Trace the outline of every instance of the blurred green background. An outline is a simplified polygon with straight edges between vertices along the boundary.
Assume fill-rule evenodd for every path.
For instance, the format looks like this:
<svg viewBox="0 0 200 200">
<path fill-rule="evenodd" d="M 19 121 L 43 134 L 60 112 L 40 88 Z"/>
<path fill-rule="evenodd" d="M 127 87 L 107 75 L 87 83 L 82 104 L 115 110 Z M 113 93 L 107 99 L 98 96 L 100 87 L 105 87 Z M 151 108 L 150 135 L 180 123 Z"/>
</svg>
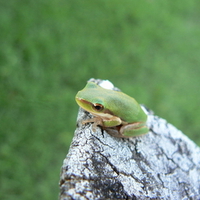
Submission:
<svg viewBox="0 0 200 200">
<path fill-rule="evenodd" d="M 0 199 L 13 200 L 31 200 L 36 198 L 46 200 L 57 199 L 59 191 L 58 185 L 60 168 L 70 145 L 76 125 L 76 119 L 78 108 L 74 100 L 75 93 L 85 86 L 87 80 L 92 77 L 110 80 L 116 86 L 126 93 L 136 98 L 138 102 L 144 104 L 158 115 L 174 125 L 181 130 L 200 146 L 199 128 L 200 114 L 199 102 L 200 98 L 199 84 L 200 66 L 200 1 L 196 0 L 171 0 L 165 1 L 148 0 L 144 1 L 126 0 L 122 1 L 116 0 L 87 1 L 77 0 L 10 0 L 0 2 L 0 154 Z"/>
</svg>

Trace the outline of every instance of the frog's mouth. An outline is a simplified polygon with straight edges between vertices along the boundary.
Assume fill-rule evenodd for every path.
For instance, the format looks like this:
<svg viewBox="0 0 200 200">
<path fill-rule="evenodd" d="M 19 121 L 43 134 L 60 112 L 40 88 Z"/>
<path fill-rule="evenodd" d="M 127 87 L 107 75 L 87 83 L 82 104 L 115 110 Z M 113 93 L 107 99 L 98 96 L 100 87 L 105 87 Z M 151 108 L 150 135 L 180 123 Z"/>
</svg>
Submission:
<svg viewBox="0 0 200 200">
<path fill-rule="evenodd" d="M 112 117 L 114 115 L 107 109 L 105 109 L 103 105 L 97 103 L 93 103 L 89 102 L 86 100 L 82 98 L 76 97 L 76 101 L 79 106 L 85 110 L 91 113 L 95 116 L 100 117 L 107 119 Z"/>
<path fill-rule="evenodd" d="M 79 106 L 85 109 L 86 106 L 87 108 L 87 105 L 91 105 L 92 104 L 84 99 L 77 97 L 76 96 L 76 101 Z"/>
</svg>

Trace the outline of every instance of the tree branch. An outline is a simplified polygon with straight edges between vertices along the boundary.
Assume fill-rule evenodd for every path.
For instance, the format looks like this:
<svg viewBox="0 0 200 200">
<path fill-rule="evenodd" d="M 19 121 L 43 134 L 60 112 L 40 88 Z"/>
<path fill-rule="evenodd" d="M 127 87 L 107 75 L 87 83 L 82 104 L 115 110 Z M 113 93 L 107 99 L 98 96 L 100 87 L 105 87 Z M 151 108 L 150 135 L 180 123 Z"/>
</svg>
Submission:
<svg viewBox="0 0 200 200">
<path fill-rule="evenodd" d="M 60 200 L 73 199 L 176 199 L 200 199 L 200 148 L 198 147 L 180 131 L 170 124 L 155 115 L 143 107 L 148 116 L 147 124 L 150 129 L 149 133 L 145 135 L 133 138 L 126 139 L 113 137 L 99 127 L 97 127 L 94 133 L 91 123 L 82 125 L 80 121 L 93 117 L 87 111 L 80 109 L 78 116 L 78 125 L 68 153 L 63 163 L 60 180 Z"/>
</svg>

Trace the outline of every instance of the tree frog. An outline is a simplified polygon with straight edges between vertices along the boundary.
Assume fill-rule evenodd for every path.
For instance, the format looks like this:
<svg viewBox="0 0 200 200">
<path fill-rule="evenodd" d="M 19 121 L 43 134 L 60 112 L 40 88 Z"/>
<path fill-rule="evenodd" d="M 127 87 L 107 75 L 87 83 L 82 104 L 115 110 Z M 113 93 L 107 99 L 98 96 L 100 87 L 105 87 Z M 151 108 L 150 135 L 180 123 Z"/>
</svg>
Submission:
<svg viewBox="0 0 200 200">
<path fill-rule="evenodd" d="M 118 137 L 127 138 L 136 136 L 144 134 L 148 132 L 148 128 L 146 125 L 147 116 L 142 109 L 135 99 L 129 96 L 122 92 L 103 88 L 93 82 L 88 82 L 84 89 L 78 92 L 75 98 L 78 105 L 84 109 L 92 114 L 94 118 L 86 120 L 82 122 L 83 124 L 93 122 L 93 127 L 100 126 L 113 136 Z"/>
</svg>

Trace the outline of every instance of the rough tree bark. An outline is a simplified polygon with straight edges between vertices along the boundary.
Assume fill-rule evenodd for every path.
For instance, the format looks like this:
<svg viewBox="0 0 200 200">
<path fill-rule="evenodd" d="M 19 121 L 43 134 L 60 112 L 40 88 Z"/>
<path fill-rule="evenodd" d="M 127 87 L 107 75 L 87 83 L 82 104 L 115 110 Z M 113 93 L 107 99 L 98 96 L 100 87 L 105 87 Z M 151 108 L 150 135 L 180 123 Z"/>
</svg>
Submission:
<svg viewBox="0 0 200 200">
<path fill-rule="evenodd" d="M 200 148 L 198 147 L 180 131 L 170 124 L 155 115 L 143 107 L 148 116 L 147 124 L 150 129 L 149 133 L 145 135 L 133 138 L 126 139 L 113 137 L 99 127 L 94 133 L 91 123 L 82 126 L 81 121 L 93 116 L 84 110 L 80 109 L 78 116 L 78 125 L 68 153 L 63 163 L 60 180 L 60 200 L 75 199 L 151 199 L 168 199 L 173 200 L 200 199 Z"/>
</svg>

